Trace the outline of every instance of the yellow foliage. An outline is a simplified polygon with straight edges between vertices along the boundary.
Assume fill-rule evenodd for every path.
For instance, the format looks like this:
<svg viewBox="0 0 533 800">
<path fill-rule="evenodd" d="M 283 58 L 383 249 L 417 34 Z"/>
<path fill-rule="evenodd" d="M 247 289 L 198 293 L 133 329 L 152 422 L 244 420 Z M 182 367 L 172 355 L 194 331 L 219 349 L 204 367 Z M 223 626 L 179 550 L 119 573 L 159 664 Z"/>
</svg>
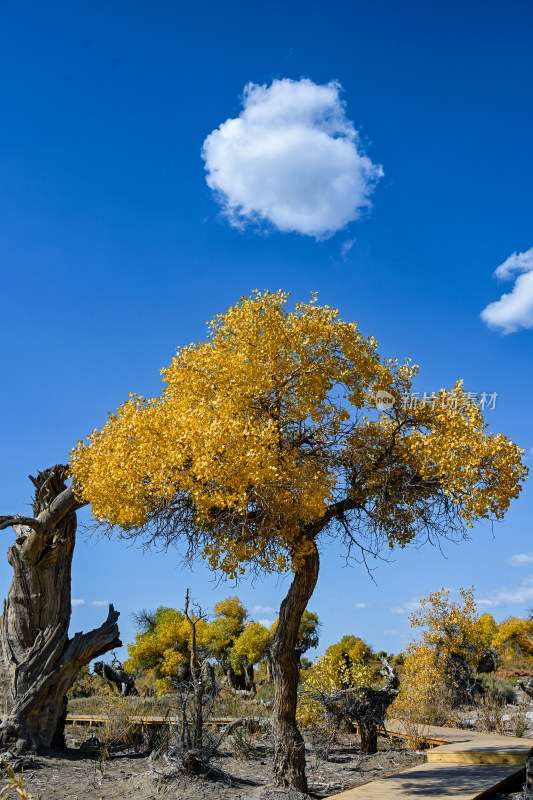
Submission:
<svg viewBox="0 0 533 800">
<path fill-rule="evenodd" d="M 189 623 L 181 612 L 170 608 L 159 608 L 155 615 L 155 624 L 152 630 L 142 632 L 137 635 L 135 644 L 128 644 L 129 659 L 123 664 L 127 672 L 135 672 L 141 669 L 154 669 L 155 676 L 158 680 L 157 687 L 160 692 L 169 688 L 169 684 L 166 678 L 175 678 L 180 665 L 188 665 L 190 660 L 191 630 Z M 196 625 L 197 645 L 200 650 L 207 647 L 209 639 L 209 627 L 203 619 L 199 619 Z"/>
<path fill-rule="evenodd" d="M 494 636 L 493 645 L 499 654 L 510 657 L 521 655 L 533 655 L 533 620 L 513 617 L 501 622 Z"/>
<path fill-rule="evenodd" d="M 208 628 L 209 648 L 211 655 L 218 659 L 224 656 L 235 641 L 242 633 L 244 629 L 244 624 L 247 614 L 238 597 L 229 597 L 215 605 L 214 611 L 215 615 L 215 619 L 210 623 Z"/>
<path fill-rule="evenodd" d="M 260 623 L 252 621 L 248 623 L 241 634 L 236 640 L 231 650 L 230 658 L 230 662 L 235 672 L 238 674 L 242 673 L 242 665 L 245 659 L 253 665 L 264 659 L 267 645 L 269 644 L 271 637 L 270 630 Z"/>
<path fill-rule="evenodd" d="M 342 637 L 341 641 L 328 647 L 326 651 L 326 655 L 330 656 L 334 663 L 341 665 L 347 659 L 355 661 L 368 662 L 372 655 L 371 648 L 359 637 L 352 635 Z"/>
<path fill-rule="evenodd" d="M 4 785 L 0 791 L 0 800 L 6 800 L 14 795 L 10 794 L 14 791 L 17 797 L 18 797 L 22 800 L 41 800 L 41 795 L 34 796 L 24 787 L 23 778 L 21 775 L 16 777 L 13 768 L 7 764 L 6 777 L 4 777 Z"/>
<path fill-rule="evenodd" d="M 297 721 L 299 726 L 312 727 L 319 725 L 327 727 L 330 723 L 324 707 L 319 698 L 329 695 L 336 691 L 349 686 L 355 689 L 373 684 L 374 678 L 374 671 L 361 661 L 352 661 L 349 665 L 328 654 L 315 660 L 312 668 L 307 674 L 299 695 L 297 710 Z"/>
<path fill-rule="evenodd" d="M 479 635 L 482 643 L 485 648 L 492 647 L 495 636 L 498 630 L 498 626 L 491 614 L 485 613 L 479 617 L 478 621 Z"/>
<path fill-rule="evenodd" d="M 426 724 L 445 725 L 451 708 L 451 693 L 446 685 L 445 662 L 439 658 L 436 650 L 421 644 L 410 646 L 410 653 L 405 660 L 401 677 L 400 692 L 389 710 L 389 715 L 400 720 L 404 725 L 411 746 L 418 746 L 417 726 Z"/>
<path fill-rule="evenodd" d="M 517 497 L 527 472 L 521 461 L 523 451 L 501 434 L 488 434 L 479 407 L 469 403 L 460 381 L 451 392 L 440 391 L 431 402 L 409 409 L 400 400 L 410 389 L 417 367 L 380 358 L 374 337 L 363 337 L 355 323 L 342 322 L 337 310 L 311 302 L 296 304 L 294 311 L 286 311 L 288 295 L 281 291 L 247 296 L 211 322 L 207 341 L 182 347 L 162 374 L 165 385 L 161 396 L 151 399 L 133 395 L 71 453 L 70 470 L 76 479 L 78 495 L 91 504 L 94 518 L 133 534 L 164 518 L 158 535 L 169 536 L 186 535 L 191 552 L 201 551 L 212 568 L 219 568 L 233 578 L 245 572 L 247 562 L 268 572 L 297 568 L 314 548 L 310 525 L 316 532 L 337 519 L 330 505 L 343 497 L 348 507 L 370 510 L 376 535 L 391 547 L 407 545 L 425 525 L 434 494 L 440 494 L 440 508 L 470 526 L 476 518 L 502 517 L 512 498 Z M 363 407 L 375 408 L 375 392 L 380 389 L 392 393 L 398 401 L 388 412 L 360 418 Z"/>
<path fill-rule="evenodd" d="M 488 626 L 490 629 L 490 621 L 479 618 L 474 597 L 474 587 L 467 589 L 461 587 L 459 591 L 461 598 L 461 602 L 452 602 L 449 597 L 449 591 L 444 588 L 422 599 L 418 608 L 410 616 L 411 627 L 424 628 L 420 641 L 429 650 L 433 650 L 444 664 L 450 656 L 458 656 L 472 666 L 476 666 L 484 650 Z"/>
</svg>

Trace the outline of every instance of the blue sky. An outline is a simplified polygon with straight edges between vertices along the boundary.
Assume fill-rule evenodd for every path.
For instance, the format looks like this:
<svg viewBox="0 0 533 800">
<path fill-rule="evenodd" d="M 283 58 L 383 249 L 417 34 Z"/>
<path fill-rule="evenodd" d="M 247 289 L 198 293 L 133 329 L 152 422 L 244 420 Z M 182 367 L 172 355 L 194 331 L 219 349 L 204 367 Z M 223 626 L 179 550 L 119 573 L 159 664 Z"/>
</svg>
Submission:
<svg viewBox="0 0 533 800">
<path fill-rule="evenodd" d="M 255 288 L 291 291 L 294 299 L 306 299 L 311 291 L 376 337 L 385 356 L 410 357 L 422 367 L 417 389 L 430 392 L 464 378 L 466 390 L 498 393 L 495 409 L 485 414 L 491 428 L 516 440 L 533 463 L 533 303 L 532 156 L 533 10 L 529 2 L 375 2 L 165 3 L 158 2 L 22 3 L 4 7 L 0 32 L 0 267 L 2 275 L 0 434 L 0 514 L 22 512 L 32 493 L 27 474 L 67 459 L 69 450 L 132 392 L 151 395 L 160 391 L 159 369 L 168 364 L 177 345 L 204 338 L 206 321 Z M 373 584 L 362 568 L 347 568 L 334 542 L 324 547 L 321 577 L 310 606 L 323 622 L 321 649 L 347 633 L 362 635 L 376 648 L 397 652 L 409 639 L 406 616 L 416 599 L 444 586 L 476 585 L 478 597 L 497 618 L 523 614 L 533 602 L 532 488 L 529 483 L 501 525 L 477 525 L 467 543 L 393 553 L 394 563 L 380 565 Z M 186 586 L 206 608 L 236 592 L 258 619 L 271 619 L 289 583 L 274 578 L 236 587 L 218 583 L 205 569 L 182 570 L 177 552 L 146 553 L 115 541 L 80 538 L 74 558 L 73 589 L 73 631 L 98 626 L 106 611 L 95 602 L 112 601 L 121 612 L 123 642 L 133 639 L 131 612 L 160 605 L 182 606 Z M 318 186 L 331 188 L 324 209 L 314 204 Z M 0 577 L 6 593 L 11 569 L 0 559 Z M 3 532 L 6 548 L 13 533 Z"/>
</svg>

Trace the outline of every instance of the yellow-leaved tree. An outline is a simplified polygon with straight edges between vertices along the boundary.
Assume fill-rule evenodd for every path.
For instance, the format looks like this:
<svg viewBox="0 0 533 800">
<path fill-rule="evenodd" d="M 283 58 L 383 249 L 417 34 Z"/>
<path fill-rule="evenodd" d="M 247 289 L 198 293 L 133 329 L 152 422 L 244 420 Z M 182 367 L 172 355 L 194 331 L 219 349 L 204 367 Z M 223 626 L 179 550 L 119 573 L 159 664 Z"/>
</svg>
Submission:
<svg viewBox="0 0 533 800">
<path fill-rule="evenodd" d="M 308 673 L 305 681 L 300 688 L 300 695 L 297 710 L 297 719 L 301 726 L 312 728 L 317 727 L 323 730 L 334 732 L 337 726 L 336 721 L 328 712 L 323 700 L 337 691 L 344 689 L 349 686 L 355 689 L 372 684 L 375 680 L 374 670 L 361 660 L 353 660 L 347 663 L 331 652 L 330 647 L 324 656 L 316 659 Z"/>
<path fill-rule="evenodd" d="M 214 618 L 209 625 L 209 645 L 210 653 L 219 663 L 231 687 L 244 689 L 246 684 L 239 685 L 235 678 L 235 671 L 230 658 L 231 651 L 235 643 L 243 632 L 248 614 L 237 596 L 232 596 L 216 604 L 214 608 Z"/>
<path fill-rule="evenodd" d="M 330 656 L 334 663 L 341 665 L 342 663 L 349 664 L 350 661 L 367 663 L 370 659 L 372 655 L 372 651 L 368 644 L 359 637 L 352 635 L 345 635 L 339 642 L 329 646 L 326 651 L 326 655 Z"/>
<path fill-rule="evenodd" d="M 146 535 L 147 541 L 170 542 L 182 538 L 191 557 L 201 552 L 212 567 L 234 579 L 251 568 L 268 572 L 290 570 L 294 578 L 280 609 L 279 622 L 270 648 L 275 685 L 273 718 L 275 783 L 306 790 L 304 745 L 296 723 L 298 668 L 294 655 L 300 620 L 314 589 L 319 571 L 318 539 L 336 532 L 349 555 L 378 549 L 381 544 L 403 547 L 418 538 L 460 534 L 478 518 L 502 517 L 525 477 L 521 450 L 501 434 L 488 435 L 479 408 L 469 403 L 460 383 L 412 409 L 403 400 L 418 369 L 379 356 L 376 340 L 362 335 L 355 322 L 344 322 L 335 309 L 311 301 L 287 310 L 288 295 L 281 291 L 247 296 L 211 322 L 206 341 L 179 348 L 169 367 L 161 372 L 165 385 L 160 397 L 149 399 L 134 394 L 74 451 L 70 461 L 80 501 L 90 502 L 95 519 L 120 529 L 124 536 Z M 396 400 L 382 412 L 376 409 L 376 392 L 382 390 Z"/>
<path fill-rule="evenodd" d="M 266 651 L 271 639 L 271 635 L 270 630 L 259 622 L 250 621 L 236 640 L 230 654 L 230 662 L 233 669 L 237 675 L 244 672 L 248 666 L 251 667 L 264 659 L 266 654 Z M 253 679 L 253 669 L 252 671 L 252 681 Z"/>
<path fill-rule="evenodd" d="M 140 670 L 153 669 L 157 680 L 156 685 L 158 693 L 162 693 L 190 678 L 191 628 L 186 616 L 180 611 L 172 608 L 159 607 L 153 615 L 144 614 L 148 621 L 137 635 L 135 644 L 128 644 L 129 659 L 123 664 L 126 670 L 134 673 Z M 197 646 L 203 656 L 209 655 L 209 625 L 202 619 L 198 619 L 196 626 Z"/>
<path fill-rule="evenodd" d="M 419 607 L 409 616 L 411 627 L 421 629 L 420 637 L 407 647 L 400 692 L 392 711 L 408 725 L 431 724 L 442 725 L 447 723 L 452 707 L 473 701 L 480 688 L 475 674 L 486 660 L 487 650 L 493 647 L 498 627 L 490 614 L 478 615 L 473 588 L 459 588 L 460 597 L 455 601 L 450 598 L 450 591 L 444 588 L 420 600 Z"/>
<path fill-rule="evenodd" d="M 533 620 L 528 618 L 521 618 L 511 617 L 498 625 L 492 641 L 493 647 L 505 658 L 515 658 L 522 655 L 529 656 L 533 655 Z"/>
</svg>

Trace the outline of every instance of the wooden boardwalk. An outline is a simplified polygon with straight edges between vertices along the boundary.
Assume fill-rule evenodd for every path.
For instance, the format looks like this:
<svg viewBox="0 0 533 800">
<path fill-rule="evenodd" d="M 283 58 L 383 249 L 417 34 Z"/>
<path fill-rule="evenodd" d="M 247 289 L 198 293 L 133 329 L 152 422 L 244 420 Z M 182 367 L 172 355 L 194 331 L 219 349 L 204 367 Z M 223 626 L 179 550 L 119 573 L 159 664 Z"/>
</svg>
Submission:
<svg viewBox="0 0 533 800">
<path fill-rule="evenodd" d="M 426 764 L 422 764 L 391 776 L 331 796 L 337 800 L 399 800 L 405 798 L 426 800 L 476 800 L 492 790 L 501 789 L 524 770 L 524 761 L 533 748 L 533 740 L 430 726 L 424 726 L 422 732 L 427 739 L 439 744 L 428 751 Z M 401 736 L 401 725 L 392 721 L 388 727 L 392 735 Z"/>
<path fill-rule="evenodd" d="M 134 715 L 127 718 L 131 724 L 138 724 L 142 727 L 146 727 L 164 724 L 174 726 L 179 724 L 179 720 L 175 717 L 151 715 L 136 716 Z M 75 726 L 80 725 L 85 725 L 91 727 L 104 724 L 110 718 L 100 715 L 68 714 L 66 720 L 66 724 Z M 218 718 L 214 719 L 209 719 L 205 720 L 205 724 L 209 725 L 222 726 L 232 722 L 234 718 Z"/>
</svg>

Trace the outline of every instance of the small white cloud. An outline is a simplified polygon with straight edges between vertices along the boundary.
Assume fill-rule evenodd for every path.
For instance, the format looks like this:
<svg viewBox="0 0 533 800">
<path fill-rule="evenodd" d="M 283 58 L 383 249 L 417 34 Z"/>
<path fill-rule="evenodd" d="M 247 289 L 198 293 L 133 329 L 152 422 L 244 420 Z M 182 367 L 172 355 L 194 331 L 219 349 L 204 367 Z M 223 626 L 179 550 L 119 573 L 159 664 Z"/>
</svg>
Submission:
<svg viewBox="0 0 533 800">
<path fill-rule="evenodd" d="M 265 627 L 270 628 L 273 624 L 275 620 L 266 618 L 267 619 L 262 619 L 258 620 L 259 623 Z"/>
<path fill-rule="evenodd" d="M 242 228 L 248 223 L 269 223 L 281 232 L 294 232 L 320 239 L 327 238 L 360 216 L 371 205 L 369 197 L 383 172 L 381 166 L 375 164 L 363 153 L 357 131 L 346 115 L 340 83 L 333 81 L 323 86 L 304 78 L 274 80 L 270 86 L 248 83 L 242 95 L 243 110 L 237 118 L 228 119 L 206 137 L 202 150 L 208 184 L 215 194 L 231 224 Z"/>
<path fill-rule="evenodd" d="M 501 328 L 503 334 L 508 334 L 516 331 L 520 328 L 528 329 L 533 328 L 533 248 L 521 253 L 514 253 L 494 271 L 495 276 L 504 280 L 510 280 L 517 276 L 513 287 L 510 293 L 503 294 L 499 300 L 491 303 L 482 311 L 480 316 L 490 327 Z"/>
<path fill-rule="evenodd" d="M 277 612 L 274 608 L 266 606 L 258 605 L 256 605 L 252 610 L 252 614 L 274 614 Z"/>
<path fill-rule="evenodd" d="M 384 630 L 383 633 L 385 635 L 400 635 L 399 631 L 398 631 L 394 629 L 390 629 L 388 630 Z"/>
<path fill-rule="evenodd" d="M 350 251 L 353 247 L 355 245 L 356 241 L 355 239 L 349 239 L 344 241 L 341 247 L 341 256 L 344 260 L 347 256 Z"/>
<path fill-rule="evenodd" d="M 525 553 L 517 554 L 512 556 L 507 559 L 507 563 L 511 566 L 517 567 L 526 565 L 533 564 L 533 553 Z"/>
<path fill-rule="evenodd" d="M 533 576 L 530 576 L 517 587 L 510 589 L 505 587 L 497 590 L 483 598 L 477 600 L 478 606 L 490 607 L 493 608 L 503 606 L 523 606 L 533 601 Z"/>
<path fill-rule="evenodd" d="M 84 599 L 74 598 L 73 598 L 71 602 L 73 607 L 76 607 L 84 605 L 86 601 Z"/>
<path fill-rule="evenodd" d="M 390 609 L 392 613 L 400 615 L 406 615 L 410 614 L 416 610 L 420 607 L 420 603 L 419 599 L 412 599 Z"/>
<path fill-rule="evenodd" d="M 354 604 L 354 608 L 357 609 L 361 609 L 368 608 L 370 604 L 362 602 L 359 602 Z"/>
<path fill-rule="evenodd" d="M 108 601 L 106 600 L 93 600 L 91 604 L 92 606 L 99 607 L 108 605 Z"/>
</svg>

